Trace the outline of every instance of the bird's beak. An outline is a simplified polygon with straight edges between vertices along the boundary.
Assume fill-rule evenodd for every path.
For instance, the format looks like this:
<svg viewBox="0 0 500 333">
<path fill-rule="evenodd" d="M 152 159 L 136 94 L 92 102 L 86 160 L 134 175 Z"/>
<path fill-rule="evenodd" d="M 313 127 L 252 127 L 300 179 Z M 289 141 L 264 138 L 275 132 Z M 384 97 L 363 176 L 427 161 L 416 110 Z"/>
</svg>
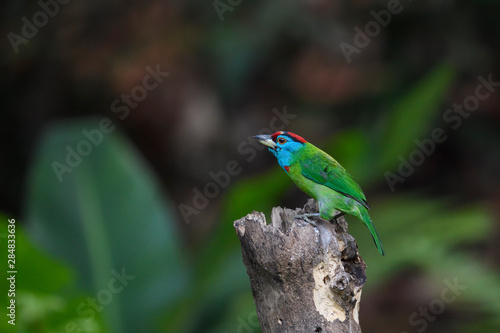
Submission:
<svg viewBox="0 0 500 333">
<path fill-rule="evenodd" d="M 253 136 L 259 143 L 268 147 L 272 149 L 276 149 L 277 146 L 275 142 L 272 140 L 270 135 L 255 135 L 257 136 Z"/>
</svg>

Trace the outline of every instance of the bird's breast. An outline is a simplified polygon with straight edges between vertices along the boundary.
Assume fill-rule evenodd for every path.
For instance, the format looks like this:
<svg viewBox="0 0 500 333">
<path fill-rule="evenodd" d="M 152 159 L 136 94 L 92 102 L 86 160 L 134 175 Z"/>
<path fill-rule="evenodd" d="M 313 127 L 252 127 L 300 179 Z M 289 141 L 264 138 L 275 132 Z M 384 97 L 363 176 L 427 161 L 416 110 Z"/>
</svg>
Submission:
<svg viewBox="0 0 500 333">
<path fill-rule="evenodd" d="M 300 166 L 296 163 L 289 166 L 287 173 L 300 190 L 312 197 L 317 199 L 318 189 L 317 190 L 318 184 L 306 177 L 302 174 Z"/>
</svg>

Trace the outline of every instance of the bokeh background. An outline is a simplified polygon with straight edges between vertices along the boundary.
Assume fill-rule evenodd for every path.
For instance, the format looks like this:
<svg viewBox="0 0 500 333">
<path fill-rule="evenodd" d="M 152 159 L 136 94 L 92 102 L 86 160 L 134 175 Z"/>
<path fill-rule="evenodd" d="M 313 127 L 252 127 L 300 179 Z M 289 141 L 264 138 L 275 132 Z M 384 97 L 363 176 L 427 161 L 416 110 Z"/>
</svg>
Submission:
<svg viewBox="0 0 500 333">
<path fill-rule="evenodd" d="M 360 318 L 363 332 L 498 332 L 500 325 L 500 131 L 499 65 L 500 47 L 499 2 L 494 0 L 384 1 L 367 0 L 347 1 L 299 0 L 287 1 L 157 1 L 9 1 L 2 3 L 1 79 L 0 218 L 2 332 L 260 332 L 247 276 L 232 222 L 256 209 L 269 216 L 272 206 L 302 207 L 308 198 L 296 189 L 269 153 L 256 147 L 250 136 L 276 128 L 297 132 L 338 159 L 364 188 L 372 208 L 371 214 L 387 252 L 386 259 L 378 255 L 367 230 L 356 219 L 347 217 L 367 267 L 368 280 L 362 296 Z M 7 324 L 6 304 L 7 219 L 16 219 L 16 327 Z M 494 83 L 480 89 L 481 77 Z M 467 102 L 467 111 L 457 111 Z"/>
</svg>

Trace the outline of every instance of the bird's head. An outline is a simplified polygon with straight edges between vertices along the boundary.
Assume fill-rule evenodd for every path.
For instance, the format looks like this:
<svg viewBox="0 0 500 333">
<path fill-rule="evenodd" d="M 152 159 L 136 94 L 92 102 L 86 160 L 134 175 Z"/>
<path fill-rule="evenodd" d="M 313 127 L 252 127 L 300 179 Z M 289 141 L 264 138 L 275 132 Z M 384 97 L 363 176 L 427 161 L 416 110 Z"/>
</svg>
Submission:
<svg viewBox="0 0 500 333">
<path fill-rule="evenodd" d="M 290 132 L 278 131 L 271 135 L 258 135 L 254 137 L 258 142 L 268 147 L 269 151 L 271 151 L 277 158 L 281 166 L 290 165 L 292 160 L 297 152 L 304 147 L 307 141 L 298 135 Z"/>
</svg>

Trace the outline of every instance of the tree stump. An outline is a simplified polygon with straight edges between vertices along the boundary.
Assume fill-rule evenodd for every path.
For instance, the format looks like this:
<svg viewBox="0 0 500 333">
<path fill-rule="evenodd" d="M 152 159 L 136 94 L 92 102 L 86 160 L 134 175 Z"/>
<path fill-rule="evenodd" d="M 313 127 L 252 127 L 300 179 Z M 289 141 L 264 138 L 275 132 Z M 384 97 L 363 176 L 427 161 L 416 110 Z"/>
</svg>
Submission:
<svg viewBox="0 0 500 333">
<path fill-rule="evenodd" d="M 347 224 L 343 216 L 332 222 L 317 218 L 309 218 L 316 223 L 316 227 L 298 218 L 293 218 L 299 214 L 318 212 L 317 203 L 311 198 L 303 209 L 294 210 L 278 207 L 272 209 L 272 225 L 266 225 L 265 214 L 258 212 L 254 212 L 234 222 L 234 226 L 241 243 L 243 260 L 250 278 L 253 295 L 262 332 L 301 332 L 349 332 L 356 333 L 361 332 L 358 315 L 362 288 L 366 280 L 366 265 L 359 255 L 355 239 L 347 233 Z"/>
</svg>

